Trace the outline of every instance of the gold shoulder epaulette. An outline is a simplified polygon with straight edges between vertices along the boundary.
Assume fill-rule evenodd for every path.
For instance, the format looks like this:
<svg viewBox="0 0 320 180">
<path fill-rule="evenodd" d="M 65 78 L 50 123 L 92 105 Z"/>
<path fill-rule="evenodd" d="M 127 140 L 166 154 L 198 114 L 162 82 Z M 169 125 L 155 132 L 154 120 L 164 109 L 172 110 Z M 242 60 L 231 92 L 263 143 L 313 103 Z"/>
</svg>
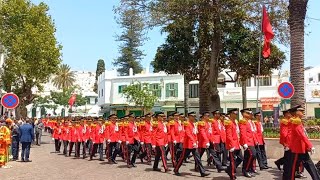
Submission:
<svg viewBox="0 0 320 180">
<path fill-rule="evenodd" d="M 242 119 L 238 121 L 240 122 L 238 123 L 242 124 L 246 124 L 248 122 L 244 119 Z"/>
<path fill-rule="evenodd" d="M 298 125 L 302 123 L 301 119 L 299 118 L 292 118 L 291 121 L 292 124 Z"/>
<path fill-rule="evenodd" d="M 252 122 L 257 123 L 259 121 L 255 120 L 252 120 Z"/>
<path fill-rule="evenodd" d="M 289 121 L 286 119 L 281 119 L 280 123 L 286 125 L 287 125 Z"/>
<path fill-rule="evenodd" d="M 118 125 L 119 126 L 123 126 L 123 122 L 119 122 Z"/>
<path fill-rule="evenodd" d="M 205 122 L 203 121 L 199 121 L 198 124 L 198 126 L 205 126 Z"/>
<path fill-rule="evenodd" d="M 224 125 L 227 126 L 231 125 L 232 123 L 232 121 L 230 120 L 224 120 Z"/>
<path fill-rule="evenodd" d="M 153 121 L 152 124 L 153 127 L 157 127 L 158 126 L 158 122 L 157 121 Z"/>
<path fill-rule="evenodd" d="M 211 123 L 215 120 L 213 119 L 209 119 L 209 123 L 210 121 Z"/>
<path fill-rule="evenodd" d="M 169 120 L 169 125 L 174 125 L 175 123 L 174 119 L 173 121 L 172 119 L 170 122 Z"/>
<path fill-rule="evenodd" d="M 144 126 L 145 125 L 145 121 L 140 121 L 140 126 Z"/>
<path fill-rule="evenodd" d="M 104 124 L 106 125 L 104 126 L 109 126 L 110 124 L 109 120 L 108 122 L 107 120 Z"/>
<path fill-rule="evenodd" d="M 183 122 L 184 126 L 188 126 L 189 125 L 189 121 L 185 121 Z"/>
</svg>

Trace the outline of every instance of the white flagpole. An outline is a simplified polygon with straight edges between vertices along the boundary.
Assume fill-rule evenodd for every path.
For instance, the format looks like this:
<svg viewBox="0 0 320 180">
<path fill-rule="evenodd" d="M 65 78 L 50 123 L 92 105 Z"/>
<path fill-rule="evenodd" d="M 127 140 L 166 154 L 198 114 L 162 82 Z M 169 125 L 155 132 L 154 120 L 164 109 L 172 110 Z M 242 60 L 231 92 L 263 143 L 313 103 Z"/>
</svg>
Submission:
<svg viewBox="0 0 320 180">
<path fill-rule="evenodd" d="M 259 44 L 260 45 L 259 48 L 259 55 L 258 70 L 258 74 L 256 78 L 257 91 L 256 104 L 256 112 L 260 112 L 259 107 L 259 96 L 260 82 L 261 66 L 261 62 L 262 46 L 261 48 L 263 36 L 262 30 L 263 14 L 263 9 L 264 5 L 263 3 L 262 9 L 261 24 L 260 26 L 261 32 Z"/>
</svg>

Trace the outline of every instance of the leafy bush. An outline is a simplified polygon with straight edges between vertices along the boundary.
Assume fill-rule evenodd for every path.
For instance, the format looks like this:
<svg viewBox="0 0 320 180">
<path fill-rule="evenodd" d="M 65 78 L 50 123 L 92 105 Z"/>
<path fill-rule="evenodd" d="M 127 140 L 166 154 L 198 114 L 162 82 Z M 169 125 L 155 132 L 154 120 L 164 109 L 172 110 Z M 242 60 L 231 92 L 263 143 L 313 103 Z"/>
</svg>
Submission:
<svg viewBox="0 0 320 180">
<path fill-rule="evenodd" d="M 309 126 L 313 126 L 317 125 L 317 122 L 314 120 L 307 120 L 306 125 Z"/>
</svg>

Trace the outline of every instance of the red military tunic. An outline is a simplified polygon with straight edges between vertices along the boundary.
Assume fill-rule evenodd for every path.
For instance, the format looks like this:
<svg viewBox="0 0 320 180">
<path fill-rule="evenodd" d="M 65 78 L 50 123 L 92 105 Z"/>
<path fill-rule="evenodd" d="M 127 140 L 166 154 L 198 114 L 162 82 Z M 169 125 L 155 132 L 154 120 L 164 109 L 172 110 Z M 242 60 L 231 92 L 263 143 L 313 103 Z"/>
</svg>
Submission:
<svg viewBox="0 0 320 180">
<path fill-rule="evenodd" d="M 127 129 L 127 132 L 125 133 L 126 139 L 126 141 L 130 142 L 128 143 L 130 144 L 134 144 L 134 140 L 140 141 L 139 135 L 138 128 L 135 122 L 129 122 Z"/>
<path fill-rule="evenodd" d="M 280 144 L 281 144 L 286 147 L 289 147 L 290 142 L 289 139 L 289 131 L 291 131 L 291 124 L 290 119 L 282 119 L 280 122 Z"/>
<path fill-rule="evenodd" d="M 150 121 L 148 122 L 147 120 L 142 127 L 141 137 L 141 141 L 145 143 L 149 143 L 149 145 L 152 141 L 152 137 L 153 129 Z"/>
<path fill-rule="evenodd" d="M 240 134 L 240 143 L 242 146 L 246 144 L 246 145 L 251 146 L 255 146 L 256 142 L 255 144 L 254 130 L 252 130 L 252 127 L 249 122 L 245 119 L 241 119 L 239 122 Z"/>
<path fill-rule="evenodd" d="M 69 127 L 68 125 L 64 125 L 62 128 L 62 132 L 61 137 L 62 135 L 62 140 L 67 141 L 71 140 L 70 139 L 70 130 L 71 126 Z"/>
<path fill-rule="evenodd" d="M 166 125 L 162 122 L 160 121 L 158 122 L 154 122 L 152 126 L 153 135 L 152 138 L 152 145 L 155 146 L 163 146 L 167 144 L 167 134 L 168 130 Z"/>
<path fill-rule="evenodd" d="M 226 147 L 229 151 L 231 148 L 235 148 L 235 150 L 239 150 L 240 149 L 239 138 L 238 136 L 239 132 L 239 128 L 235 120 L 225 120 L 224 123 L 226 130 Z"/>
<path fill-rule="evenodd" d="M 295 137 L 291 139 L 291 141 L 290 148 L 293 153 L 305 153 L 310 150 L 313 146 L 309 140 L 305 132 L 302 122 L 300 118 L 296 117 L 291 119 L 291 137 Z"/>
<path fill-rule="evenodd" d="M 211 134 L 209 131 L 209 123 L 204 121 L 199 121 L 197 125 L 198 125 L 198 136 L 197 134 L 198 140 L 198 147 L 201 148 L 206 148 L 208 143 L 210 142 L 209 138 Z"/>
<path fill-rule="evenodd" d="M 212 135 L 211 139 L 212 137 L 211 141 L 216 144 L 216 143 L 219 144 L 221 140 L 221 133 L 220 135 L 221 128 L 221 124 L 219 124 L 219 120 L 213 119 L 212 124 Z"/>
<path fill-rule="evenodd" d="M 263 127 L 261 122 L 257 121 L 253 121 L 255 125 L 256 129 L 256 138 L 259 145 L 263 145 L 265 144 L 264 140 L 263 131 Z"/>
<path fill-rule="evenodd" d="M 194 148 L 194 144 L 197 144 L 197 135 L 198 129 L 197 131 L 197 126 L 193 125 L 195 124 L 188 121 L 185 121 L 184 124 L 185 135 L 184 137 L 183 148 L 189 149 L 193 149 Z"/>
<path fill-rule="evenodd" d="M 118 142 L 120 138 L 120 134 L 119 125 L 117 122 L 110 122 L 110 123 L 107 129 L 106 138 L 108 140 L 110 140 L 110 142 Z"/>
<path fill-rule="evenodd" d="M 222 143 L 226 143 L 226 130 L 224 125 L 219 119 L 219 122 L 221 126 L 220 134 L 221 136 L 221 141 Z"/>
<path fill-rule="evenodd" d="M 60 139 L 61 137 L 60 138 L 61 134 L 61 125 L 60 127 L 57 123 L 53 128 L 53 131 L 52 138 L 56 139 Z"/>
<path fill-rule="evenodd" d="M 93 128 L 92 132 L 92 136 L 93 140 L 92 138 L 93 143 L 97 144 L 104 143 L 105 131 L 105 126 L 103 125 L 99 126 L 101 125 L 97 125 L 95 126 L 97 127 Z"/>
<path fill-rule="evenodd" d="M 69 138 L 70 142 L 77 142 L 81 139 L 80 138 L 78 130 L 79 126 L 74 126 L 70 128 L 70 134 Z"/>
</svg>

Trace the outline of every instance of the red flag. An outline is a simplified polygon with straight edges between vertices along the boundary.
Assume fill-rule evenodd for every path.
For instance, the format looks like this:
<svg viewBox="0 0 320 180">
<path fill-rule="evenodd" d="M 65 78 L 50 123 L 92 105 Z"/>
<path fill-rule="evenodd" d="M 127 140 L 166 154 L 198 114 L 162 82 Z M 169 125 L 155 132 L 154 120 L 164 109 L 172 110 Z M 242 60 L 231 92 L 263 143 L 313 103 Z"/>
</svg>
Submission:
<svg viewBox="0 0 320 180">
<path fill-rule="evenodd" d="M 70 106 L 71 107 L 72 107 L 76 100 L 76 94 L 73 94 L 70 98 L 68 102 Z"/>
<path fill-rule="evenodd" d="M 267 11 L 265 6 L 263 6 L 263 10 L 262 27 L 262 31 L 264 35 L 264 44 L 262 54 L 264 58 L 268 58 L 270 56 L 271 52 L 270 47 L 270 43 L 274 36 L 274 34 L 272 30 L 272 28 L 268 15 Z"/>
</svg>

